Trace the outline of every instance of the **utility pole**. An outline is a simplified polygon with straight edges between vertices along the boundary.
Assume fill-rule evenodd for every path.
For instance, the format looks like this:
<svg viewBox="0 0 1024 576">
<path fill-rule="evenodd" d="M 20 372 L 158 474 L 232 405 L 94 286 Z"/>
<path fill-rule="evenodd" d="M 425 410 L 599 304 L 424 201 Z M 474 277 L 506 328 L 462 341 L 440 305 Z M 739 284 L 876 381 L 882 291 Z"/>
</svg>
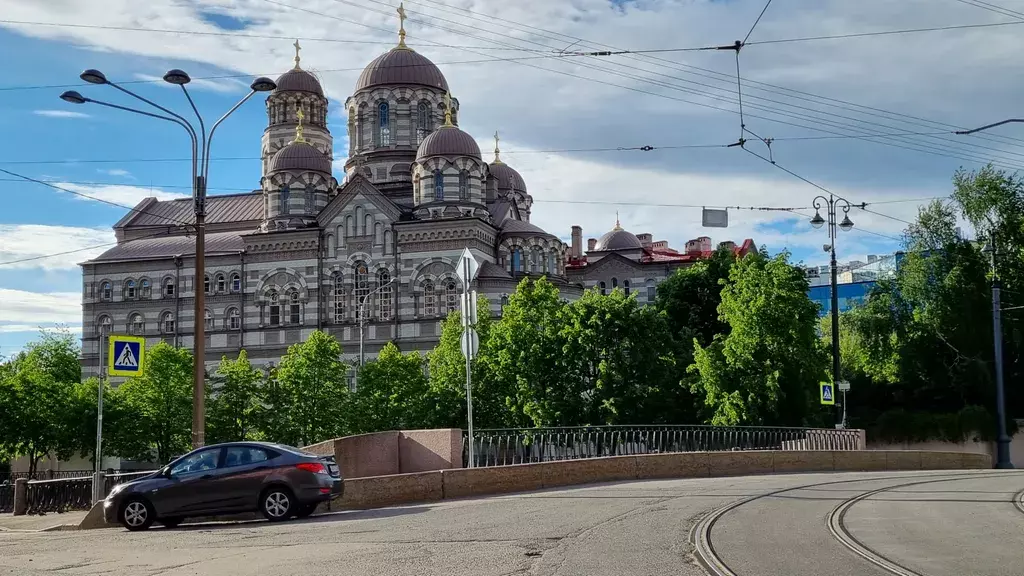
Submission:
<svg viewBox="0 0 1024 576">
<path fill-rule="evenodd" d="M 995 230 L 993 226 L 989 241 L 984 250 L 989 253 L 992 276 L 991 286 L 992 294 L 992 313 L 995 380 L 996 388 L 997 448 L 995 469 L 1014 469 L 1010 457 L 1009 445 L 1011 440 L 1007 432 L 1004 387 L 1002 336 L 1001 323 L 1001 298 L 1000 294 L 1001 286 L 996 266 L 997 242 Z"/>
</svg>

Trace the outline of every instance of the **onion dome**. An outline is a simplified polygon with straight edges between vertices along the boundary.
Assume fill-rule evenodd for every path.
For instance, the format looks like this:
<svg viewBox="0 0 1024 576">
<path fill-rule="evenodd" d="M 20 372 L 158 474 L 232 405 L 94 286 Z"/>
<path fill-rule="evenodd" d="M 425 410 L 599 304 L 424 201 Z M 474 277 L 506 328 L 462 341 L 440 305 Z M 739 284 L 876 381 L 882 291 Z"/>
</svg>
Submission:
<svg viewBox="0 0 1024 576">
<path fill-rule="evenodd" d="M 481 160 L 480 148 L 473 137 L 452 124 L 452 117 L 450 99 L 450 95 L 446 93 L 445 100 L 446 107 L 444 124 L 426 137 L 421 143 L 418 149 L 416 160 L 420 161 L 435 156 L 465 156 Z"/>
<path fill-rule="evenodd" d="M 494 136 L 495 140 L 494 158 L 493 162 L 489 164 L 489 171 L 497 180 L 499 190 L 511 190 L 526 193 L 527 191 L 524 179 L 517 171 L 500 160 L 500 152 L 498 144 L 500 140 L 497 131 Z"/>
<path fill-rule="evenodd" d="M 610 231 L 601 236 L 598 240 L 595 247 L 595 251 L 607 251 L 637 249 L 643 248 L 643 245 L 637 236 L 623 229 L 617 218 L 615 227 Z"/>
<path fill-rule="evenodd" d="M 275 93 L 288 92 L 306 92 L 315 94 L 319 96 L 325 96 L 322 87 L 318 79 L 310 73 L 300 68 L 300 61 L 299 52 L 301 49 L 297 40 L 294 45 L 296 50 L 295 61 L 295 68 L 286 72 L 277 79 L 277 86 L 273 92 Z"/>
<path fill-rule="evenodd" d="M 438 67 L 425 57 L 407 47 L 400 46 L 394 48 L 371 61 L 361 73 L 355 87 L 355 92 L 378 86 L 409 85 L 423 86 L 448 91 L 448 85 L 446 80 Z"/>
<path fill-rule="evenodd" d="M 298 124 L 296 128 L 296 136 L 294 140 L 279 150 L 272 158 L 268 167 L 268 173 L 287 170 L 298 171 L 314 171 L 328 174 L 332 173 L 332 164 L 330 158 L 310 144 L 303 137 L 303 130 L 302 121 L 304 116 L 300 108 L 298 115 Z"/>
</svg>

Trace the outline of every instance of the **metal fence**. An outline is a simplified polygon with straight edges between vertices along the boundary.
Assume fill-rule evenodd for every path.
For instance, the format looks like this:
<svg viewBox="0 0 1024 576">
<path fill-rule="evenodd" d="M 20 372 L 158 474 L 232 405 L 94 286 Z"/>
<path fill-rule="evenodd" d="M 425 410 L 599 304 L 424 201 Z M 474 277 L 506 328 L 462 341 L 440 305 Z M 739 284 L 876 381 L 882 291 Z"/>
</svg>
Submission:
<svg viewBox="0 0 1024 576">
<path fill-rule="evenodd" d="M 645 426 L 599 426 L 520 429 L 487 429 L 474 431 L 475 466 L 494 466 L 611 456 L 708 451 L 755 450 L 859 450 L 860 431 L 854 430 L 768 427 L 725 427 L 690 425 L 649 425 Z M 468 463 L 468 434 L 463 433 L 463 462 Z"/>
<path fill-rule="evenodd" d="M 92 505 L 92 490 L 93 480 L 92 475 L 50 480 L 33 480 L 28 482 L 26 495 L 27 503 L 27 514 L 42 514 L 50 512 L 61 513 L 72 510 L 89 510 Z M 152 471 L 124 473 L 106 475 L 104 482 L 104 494 L 108 494 L 114 486 L 152 473 Z"/>
<path fill-rule="evenodd" d="M 9 481 L 12 485 L 18 478 L 26 478 L 30 480 L 47 480 L 56 479 L 77 478 L 85 476 L 91 477 L 93 470 L 65 470 L 61 471 L 47 470 L 42 470 L 31 473 L 27 472 L 16 472 L 0 474 L 0 482 Z"/>
</svg>

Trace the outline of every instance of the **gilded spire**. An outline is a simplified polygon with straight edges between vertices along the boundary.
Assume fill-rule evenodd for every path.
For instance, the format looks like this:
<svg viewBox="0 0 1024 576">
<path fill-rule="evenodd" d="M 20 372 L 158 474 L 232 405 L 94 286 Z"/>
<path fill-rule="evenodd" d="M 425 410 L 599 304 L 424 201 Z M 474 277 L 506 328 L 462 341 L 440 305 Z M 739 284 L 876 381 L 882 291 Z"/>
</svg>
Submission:
<svg viewBox="0 0 1024 576">
<path fill-rule="evenodd" d="M 445 97 L 444 103 L 445 109 L 445 120 L 444 127 L 453 127 L 452 118 L 452 108 L 451 101 L 450 92 L 446 92 Z"/>
<path fill-rule="evenodd" d="M 620 223 L 619 217 L 619 213 L 620 212 L 616 211 L 616 222 L 615 227 L 612 229 L 616 231 L 622 230 Z"/>
<path fill-rule="evenodd" d="M 493 164 L 501 164 L 499 144 L 500 140 L 498 130 L 494 134 L 495 145 L 494 152 L 494 159 Z"/>
<path fill-rule="evenodd" d="M 300 68 L 300 53 L 301 47 L 297 39 L 293 45 L 295 49 L 295 55 L 294 60 L 295 64 L 294 69 L 298 70 L 302 68 Z"/>
<path fill-rule="evenodd" d="M 306 141 L 303 135 L 303 125 L 302 123 L 305 117 L 303 110 L 300 107 L 296 114 L 298 121 L 296 128 L 296 133 L 295 138 L 292 142 L 299 143 L 305 143 Z"/>
<path fill-rule="evenodd" d="M 404 2 L 402 2 L 397 10 L 400 20 L 399 41 L 398 48 L 405 48 L 407 47 L 405 43 L 406 32 L 404 28 L 404 22 L 407 18 L 406 13 L 404 9 Z"/>
</svg>

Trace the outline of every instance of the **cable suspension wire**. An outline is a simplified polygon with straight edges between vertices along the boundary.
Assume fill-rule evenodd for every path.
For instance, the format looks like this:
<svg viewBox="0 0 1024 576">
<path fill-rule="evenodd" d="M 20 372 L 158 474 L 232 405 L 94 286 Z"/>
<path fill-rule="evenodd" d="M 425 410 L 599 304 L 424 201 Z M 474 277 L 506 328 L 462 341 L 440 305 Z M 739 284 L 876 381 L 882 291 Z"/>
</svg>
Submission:
<svg viewBox="0 0 1024 576">
<path fill-rule="evenodd" d="M 745 45 L 749 39 L 754 30 L 757 26 L 761 20 L 770 5 L 773 0 L 768 0 L 760 13 L 756 19 L 741 43 L 741 45 Z"/>
<path fill-rule="evenodd" d="M 115 241 L 98 244 L 80 248 L 17 259 L 0 262 L 0 266 L 4 266 L 17 264 L 34 261 L 92 250 L 120 244 L 125 244 L 160 237 L 167 237 L 172 236 L 166 232 L 161 232 L 142 236 L 121 242 Z"/>
<path fill-rule="evenodd" d="M 1002 15 L 1017 18 L 1024 18 L 1024 13 L 1012 10 L 981 0 L 955 0 L 958 2 Z"/>
</svg>

